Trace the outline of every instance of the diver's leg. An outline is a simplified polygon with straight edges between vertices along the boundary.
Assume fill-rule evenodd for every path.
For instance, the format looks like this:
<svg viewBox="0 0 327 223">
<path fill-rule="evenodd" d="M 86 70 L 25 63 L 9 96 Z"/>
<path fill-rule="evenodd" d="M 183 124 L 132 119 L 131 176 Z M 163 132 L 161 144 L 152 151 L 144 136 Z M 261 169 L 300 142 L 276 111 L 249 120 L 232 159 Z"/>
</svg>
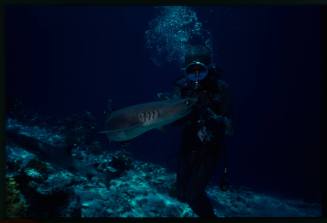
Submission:
<svg viewBox="0 0 327 223">
<path fill-rule="evenodd" d="M 193 163 L 194 167 L 192 174 L 189 180 L 187 189 L 186 193 L 187 201 L 197 215 L 201 217 L 215 217 L 214 213 L 213 208 L 207 195 L 205 190 L 213 174 L 217 164 L 218 156 L 217 152 L 213 152 L 208 148 L 203 148 L 203 150 L 198 153 L 196 162 Z"/>
<path fill-rule="evenodd" d="M 192 209 L 199 217 L 204 218 L 213 218 L 217 217 L 214 213 L 213 207 L 205 191 L 202 194 L 195 198 L 193 199 L 195 200 L 190 201 L 189 204 Z"/>
<path fill-rule="evenodd" d="M 179 157 L 179 161 L 177 174 L 176 179 L 176 188 L 177 198 L 185 202 L 186 200 L 186 193 L 189 186 L 189 182 L 192 172 L 192 164 L 193 164 L 192 160 L 194 155 L 192 151 L 182 151 Z"/>
<path fill-rule="evenodd" d="M 176 188 L 177 198 L 180 200 L 184 202 L 186 201 L 185 194 L 189 185 L 189 181 L 193 171 L 194 154 L 194 150 L 198 149 L 194 141 L 193 132 L 192 128 L 187 128 L 183 130 L 182 135 L 181 145 L 179 153 L 178 166 L 177 174 L 176 179 Z"/>
</svg>

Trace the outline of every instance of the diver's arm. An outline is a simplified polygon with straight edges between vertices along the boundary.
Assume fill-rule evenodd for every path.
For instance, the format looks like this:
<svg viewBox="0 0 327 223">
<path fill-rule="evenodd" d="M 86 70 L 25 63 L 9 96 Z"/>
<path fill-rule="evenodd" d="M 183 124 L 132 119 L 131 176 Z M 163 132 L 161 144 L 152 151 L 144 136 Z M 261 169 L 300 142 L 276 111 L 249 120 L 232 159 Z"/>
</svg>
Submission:
<svg viewBox="0 0 327 223">
<path fill-rule="evenodd" d="M 233 134 L 233 130 L 231 118 L 231 106 L 230 99 L 228 91 L 228 86 L 224 81 L 218 80 L 217 85 L 211 106 L 209 107 L 208 108 L 209 117 L 214 120 L 218 122 L 223 124 L 225 128 L 225 134 L 229 136 Z"/>
<path fill-rule="evenodd" d="M 224 133 L 229 136 L 233 135 L 233 128 L 231 119 L 232 113 L 232 109 L 229 91 L 228 86 L 224 81 L 218 80 L 217 83 L 216 96 L 217 96 L 216 100 L 213 100 L 213 106 L 214 110 L 209 107 L 208 109 L 209 117 L 210 117 L 218 122 L 223 124 L 224 128 Z M 228 154 L 227 147 L 224 143 L 222 146 L 222 152 L 223 164 L 224 168 L 222 177 L 221 177 L 219 186 L 222 191 L 227 191 L 229 187 L 229 177 L 230 175 L 228 166 Z"/>
<path fill-rule="evenodd" d="M 223 115 L 224 116 L 230 117 L 232 112 L 231 105 L 230 94 L 229 90 L 229 86 L 226 82 L 221 80 L 217 80 L 216 87 L 216 91 L 217 99 L 216 103 L 219 103 L 219 113 Z"/>
</svg>

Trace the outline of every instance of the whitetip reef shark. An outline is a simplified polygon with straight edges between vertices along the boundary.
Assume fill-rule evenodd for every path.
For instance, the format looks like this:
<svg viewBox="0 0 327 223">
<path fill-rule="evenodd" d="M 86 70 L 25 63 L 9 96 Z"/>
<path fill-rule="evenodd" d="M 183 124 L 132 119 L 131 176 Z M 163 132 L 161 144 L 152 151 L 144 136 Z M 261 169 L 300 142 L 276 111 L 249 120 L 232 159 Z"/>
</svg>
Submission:
<svg viewBox="0 0 327 223">
<path fill-rule="evenodd" d="M 157 101 L 134 105 L 111 112 L 108 116 L 105 123 L 106 129 L 107 130 L 100 132 L 106 134 L 110 142 L 111 141 L 120 142 L 129 141 L 142 134 L 153 129 L 158 129 L 175 121 L 184 117 L 189 114 L 192 110 L 193 106 L 196 102 L 198 98 L 175 98 L 162 101 Z"/>
</svg>

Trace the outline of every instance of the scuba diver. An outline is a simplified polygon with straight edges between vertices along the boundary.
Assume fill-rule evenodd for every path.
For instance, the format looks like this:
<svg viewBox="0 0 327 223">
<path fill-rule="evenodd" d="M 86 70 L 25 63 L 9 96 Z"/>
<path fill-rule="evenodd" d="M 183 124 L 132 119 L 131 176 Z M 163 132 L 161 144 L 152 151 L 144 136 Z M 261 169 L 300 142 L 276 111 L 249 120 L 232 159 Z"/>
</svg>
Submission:
<svg viewBox="0 0 327 223">
<path fill-rule="evenodd" d="M 215 68 L 212 63 L 209 49 L 200 45 L 190 46 L 185 58 L 184 76 L 175 82 L 175 88 L 173 94 L 162 93 L 158 93 L 158 97 L 162 99 L 170 97 L 197 97 L 198 99 L 191 113 L 182 119 L 175 122 L 174 125 L 182 125 L 182 134 L 181 147 L 178 162 L 178 166 L 176 184 L 171 193 L 181 201 L 188 203 L 194 212 L 200 217 L 216 217 L 213 208 L 205 191 L 206 187 L 215 171 L 219 158 L 224 157 L 226 154 L 224 143 L 224 135 L 232 135 L 232 129 L 230 117 L 230 108 L 226 91 L 228 85 L 220 79 L 221 70 Z M 224 174 L 222 178 L 220 188 L 226 190 L 227 169 L 225 161 Z"/>
</svg>

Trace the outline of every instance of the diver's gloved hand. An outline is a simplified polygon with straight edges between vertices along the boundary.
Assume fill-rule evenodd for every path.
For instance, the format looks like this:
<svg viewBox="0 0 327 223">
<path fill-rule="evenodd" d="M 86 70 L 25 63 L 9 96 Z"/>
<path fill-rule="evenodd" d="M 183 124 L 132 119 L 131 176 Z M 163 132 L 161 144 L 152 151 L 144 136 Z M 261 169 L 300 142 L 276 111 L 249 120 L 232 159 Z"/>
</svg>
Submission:
<svg viewBox="0 0 327 223">
<path fill-rule="evenodd" d="M 233 136 L 233 129 L 231 119 L 230 119 L 226 117 L 221 115 L 217 115 L 214 111 L 211 110 L 213 109 L 208 108 L 207 110 L 211 118 L 218 122 L 220 122 L 224 124 L 225 128 L 225 135 L 231 136 L 232 134 Z"/>
<path fill-rule="evenodd" d="M 213 134 L 209 131 L 208 130 L 206 127 L 207 126 L 203 126 L 198 130 L 197 135 L 198 137 L 202 143 L 210 142 L 213 138 Z"/>
</svg>

